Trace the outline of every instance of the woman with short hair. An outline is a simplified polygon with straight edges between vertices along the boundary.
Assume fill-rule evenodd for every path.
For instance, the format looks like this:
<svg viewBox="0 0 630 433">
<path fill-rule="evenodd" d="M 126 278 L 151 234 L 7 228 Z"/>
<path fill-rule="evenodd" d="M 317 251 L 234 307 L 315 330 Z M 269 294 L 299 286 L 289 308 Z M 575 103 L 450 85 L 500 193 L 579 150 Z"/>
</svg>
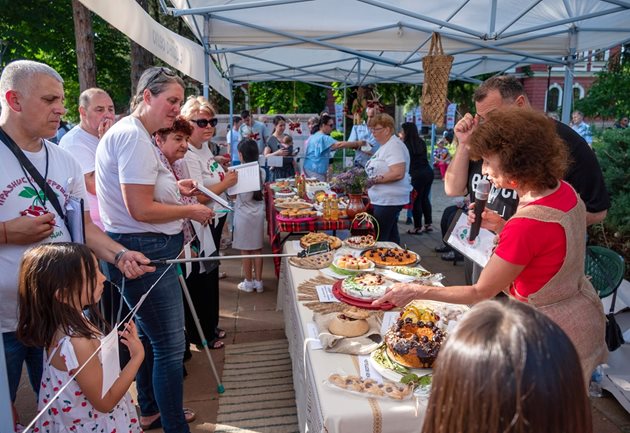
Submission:
<svg viewBox="0 0 630 433">
<path fill-rule="evenodd" d="M 368 125 L 376 141 L 380 144 L 379 148 L 367 162 L 365 168 L 372 185 L 368 190 L 368 195 L 373 207 L 373 214 L 379 225 L 379 241 L 387 241 L 400 244 L 400 237 L 398 229 L 397 218 L 403 206 L 409 203 L 409 195 L 412 188 L 409 174 L 410 164 L 410 156 L 406 146 L 395 134 L 396 130 L 393 118 L 386 113 L 378 113 L 369 121 Z"/>
</svg>

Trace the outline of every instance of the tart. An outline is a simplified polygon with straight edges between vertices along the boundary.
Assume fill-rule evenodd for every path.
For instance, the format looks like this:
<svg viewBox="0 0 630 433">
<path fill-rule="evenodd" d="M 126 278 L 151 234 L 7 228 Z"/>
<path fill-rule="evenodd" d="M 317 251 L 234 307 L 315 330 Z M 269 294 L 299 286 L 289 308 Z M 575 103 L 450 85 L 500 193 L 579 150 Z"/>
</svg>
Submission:
<svg viewBox="0 0 630 433">
<path fill-rule="evenodd" d="M 359 249 L 366 248 L 370 247 L 374 245 L 376 241 L 373 235 L 365 235 L 363 236 L 354 236 L 350 237 L 345 240 L 347 246 L 351 248 L 355 248 Z"/>
<path fill-rule="evenodd" d="M 341 291 L 346 295 L 352 298 L 363 300 L 373 300 L 381 298 L 386 292 L 387 288 L 390 284 L 389 280 L 379 274 L 367 272 L 363 272 L 345 279 L 341 286 Z"/>
<path fill-rule="evenodd" d="M 380 247 L 374 248 L 365 251 L 361 254 L 373 262 L 378 266 L 403 266 L 415 264 L 418 261 L 419 257 L 415 252 L 398 248 L 389 248 Z"/>
<path fill-rule="evenodd" d="M 341 247 L 342 242 L 338 237 L 328 235 L 324 233 L 318 232 L 312 232 L 303 236 L 300 240 L 300 246 L 305 249 L 312 245 L 323 242 L 328 242 L 331 249 L 336 249 Z"/>
<path fill-rule="evenodd" d="M 333 252 L 325 252 L 327 253 L 318 254 L 310 256 L 304 257 L 290 257 L 288 260 L 291 265 L 295 266 L 300 268 L 313 270 L 322 269 L 328 267 L 332 262 L 334 256 Z"/>
</svg>

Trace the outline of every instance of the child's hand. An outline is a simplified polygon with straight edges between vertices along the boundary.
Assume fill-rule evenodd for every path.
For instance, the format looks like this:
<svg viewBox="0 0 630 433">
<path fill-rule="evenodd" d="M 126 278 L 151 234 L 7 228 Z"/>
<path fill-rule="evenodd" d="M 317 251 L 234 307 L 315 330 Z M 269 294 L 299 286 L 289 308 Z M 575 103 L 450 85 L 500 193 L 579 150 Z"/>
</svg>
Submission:
<svg viewBox="0 0 630 433">
<path fill-rule="evenodd" d="M 132 359 L 140 356 L 141 360 L 144 356 L 144 348 L 142 343 L 138 335 L 137 329 L 135 323 L 131 320 L 126 324 L 125 328 L 121 331 L 118 332 L 121 337 L 121 341 L 129 350 Z"/>
</svg>

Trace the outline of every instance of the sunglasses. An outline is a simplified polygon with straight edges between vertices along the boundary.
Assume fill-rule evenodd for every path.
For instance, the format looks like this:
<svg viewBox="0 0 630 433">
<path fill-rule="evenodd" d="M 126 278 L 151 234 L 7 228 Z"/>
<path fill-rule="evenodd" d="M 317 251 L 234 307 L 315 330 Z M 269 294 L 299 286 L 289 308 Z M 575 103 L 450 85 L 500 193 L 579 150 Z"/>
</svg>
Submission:
<svg viewBox="0 0 630 433">
<path fill-rule="evenodd" d="M 192 119 L 189 121 L 195 123 L 198 127 L 202 128 L 206 128 L 209 124 L 212 127 L 216 127 L 217 123 L 218 123 L 218 119 L 214 118 L 212 119 Z"/>
<path fill-rule="evenodd" d="M 154 72 L 147 81 L 145 88 L 147 88 L 152 84 L 162 75 L 164 75 L 168 77 L 175 77 L 176 75 L 177 74 L 170 69 L 165 67 L 158 67 Z"/>
</svg>

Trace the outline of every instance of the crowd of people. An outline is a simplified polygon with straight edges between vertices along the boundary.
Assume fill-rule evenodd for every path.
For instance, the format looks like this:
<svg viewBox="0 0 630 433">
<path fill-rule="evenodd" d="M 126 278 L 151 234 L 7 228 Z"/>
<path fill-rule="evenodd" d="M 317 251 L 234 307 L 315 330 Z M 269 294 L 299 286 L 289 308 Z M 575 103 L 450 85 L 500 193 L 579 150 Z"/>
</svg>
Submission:
<svg viewBox="0 0 630 433">
<path fill-rule="evenodd" d="M 63 395 L 76 409 L 59 418 L 45 413 L 37 423 L 41 431 L 62 431 L 70 418 L 82 432 L 94 429 L 135 431 L 162 427 L 166 433 L 185 432 L 196 414 L 183 406 L 183 364 L 189 345 L 207 343 L 212 350 L 224 347 L 225 330 L 219 328 L 219 261 L 197 262 L 181 272 L 161 260 L 184 256 L 217 257 L 229 212 L 198 189 L 200 184 L 224 199 L 238 180 L 238 171 L 227 168 L 277 156 L 279 163 L 261 168 L 261 181 L 292 177 L 298 172 L 322 181 L 327 179 L 333 150 L 355 149 L 354 165 L 368 173 L 370 209 L 380 228 L 379 240 L 400 243 L 399 215 L 405 205 L 411 208 L 413 236 L 433 231 L 430 192 L 438 168 L 448 196 L 468 196 L 473 210 L 475 186 L 485 177 L 493 186 L 480 225 L 497 234 L 497 246 L 485 268 L 469 263 L 468 285 L 441 288 L 412 283 L 396 284 L 373 306 L 388 302 L 401 307 L 415 298 L 466 304 L 477 304 L 445 345 L 436 365 L 434 386 L 423 431 L 504 431 L 515 418 L 525 431 L 557 431 L 542 419 L 538 409 L 560 397 L 569 415 L 555 425 L 574 432 L 591 419 L 584 391 L 592 370 L 606 359 L 603 307 L 583 269 L 586 226 L 604 219 L 610 203 L 598 162 L 588 142 L 582 117 L 575 115 L 573 129 L 532 109 L 520 82 L 509 76 L 492 77 L 475 91 L 476 116 L 465 114 L 452 131 L 447 131 L 431 156 L 414 122 L 397 125 L 391 116 L 370 105 L 365 122 L 355 124 L 347 141 L 332 139 L 335 119 L 326 113 L 310 119 L 302 169 L 294 157 L 296 153 L 284 116 L 274 116 L 272 134 L 246 110 L 234 117 L 227 136 L 228 156 L 217 155 L 217 110 L 205 97 L 184 97 L 184 82 L 166 67 L 149 67 L 140 77 L 128 117 L 115 121 L 114 103 L 105 90 L 94 88 L 83 91 L 79 101 L 80 123 L 65 134 L 57 146 L 46 140 L 54 135 L 65 112 L 63 78 L 46 64 L 24 60 L 7 64 L 0 78 L 0 152 L 4 190 L 0 197 L 0 287 L 3 297 L 0 314 L 11 398 L 14 402 L 24 362 L 41 410 L 53 396 L 49 382 L 67 382 L 82 367 Z M 244 254 L 242 292 L 263 292 L 262 253 L 265 213 L 262 190 L 236 195 L 233 209 L 234 247 Z M 103 366 L 91 356 L 111 329 L 96 307 L 104 292 L 119 298 L 112 310 L 128 311 L 141 302 L 133 320 L 121 325 L 121 340 L 129 356 L 116 382 L 102 396 Z M 72 196 L 85 200 L 84 226 L 85 245 L 75 244 L 63 209 Z M 479 405 L 478 390 L 482 384 L 487 388 L 499 406 Z M 563 372 L 541 378 L 538 369 L 543 359 Z M 127 391 L 135 377 L 138 392 L 139 420 Z M 468 374 L 471 367 L 498 372 L 488 386 L 482 374 Z M 182 285 L 191 293 L 192 306 L 183 301 Z M 485 301 L 503 292 L 511 301 Z M 204 309 L 196 324 L 191 308 Z M 627 117 L 618 120 L 618 128 L 627 128 Z M 452 142 L 457 146 L 453 156 L 446 147 Z M 61 398 L 52 407 L 63 411 Z M 523 396 L 518 405 L 512 395 Z"/>
</svg>

